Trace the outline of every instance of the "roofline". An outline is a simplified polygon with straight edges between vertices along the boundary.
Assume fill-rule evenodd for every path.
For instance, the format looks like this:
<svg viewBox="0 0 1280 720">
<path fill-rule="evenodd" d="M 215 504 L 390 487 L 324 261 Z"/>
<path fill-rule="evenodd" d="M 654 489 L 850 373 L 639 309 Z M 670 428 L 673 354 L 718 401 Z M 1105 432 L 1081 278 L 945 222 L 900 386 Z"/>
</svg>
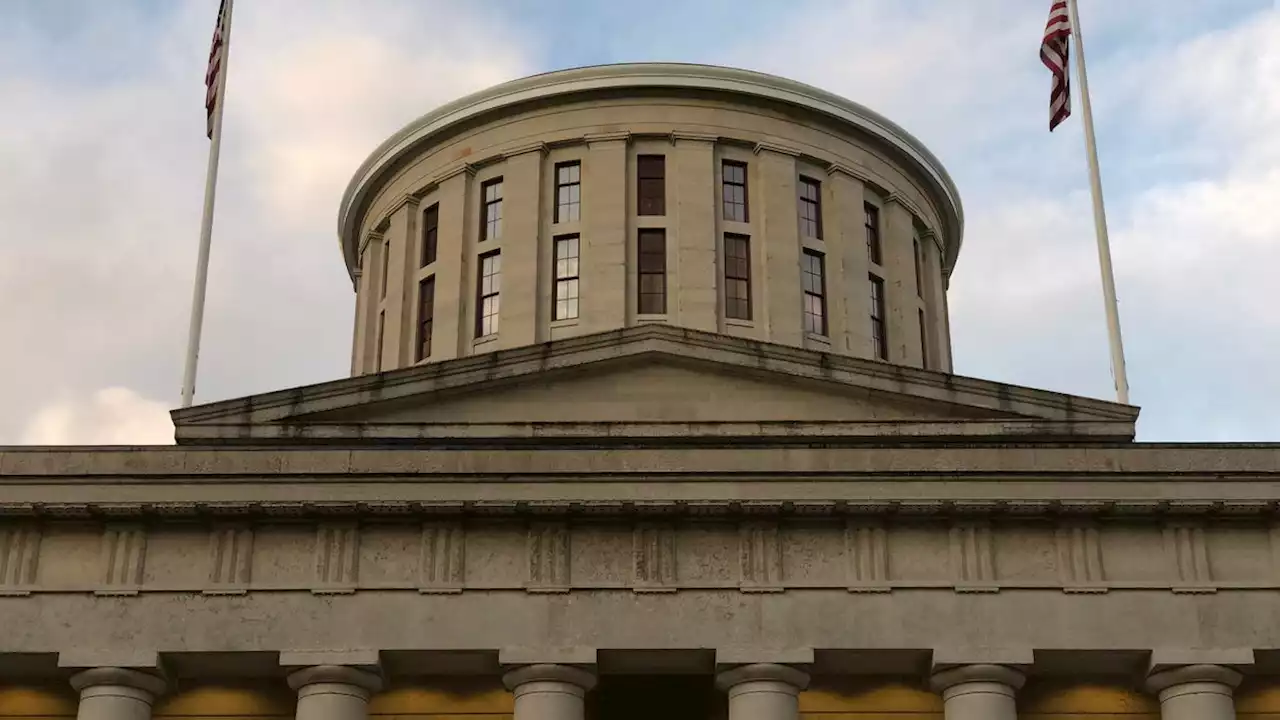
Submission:
<svg viewBox="0 0 1280 720">
<path fill-rule="evenodd" d="M 721 91 L 788 103 L 836 120 L 883 140 L 904 156 L 943 203 L 945 270 L 953 268 L 962 242 L 964 218 L 959 191 L 939 160 L 926 146 L 899 125 L 863 105 L 809 85 L 773 75 L 727 67 L 676 63 L 630 63 L 590 66 L 534 75 L 491 87 L 439 107 L 413 121 L 378 146 L 358 168 L 344 192 L 338 214 L 338 237 L 349 274 L 353 280 L 359 244 L 357 221 L 359 211 L 379 185 L 383 174 L 402 158 L 453 127 L 485 114 L 548 98 L 628 88 L 660 88 Z"/>
</svg>

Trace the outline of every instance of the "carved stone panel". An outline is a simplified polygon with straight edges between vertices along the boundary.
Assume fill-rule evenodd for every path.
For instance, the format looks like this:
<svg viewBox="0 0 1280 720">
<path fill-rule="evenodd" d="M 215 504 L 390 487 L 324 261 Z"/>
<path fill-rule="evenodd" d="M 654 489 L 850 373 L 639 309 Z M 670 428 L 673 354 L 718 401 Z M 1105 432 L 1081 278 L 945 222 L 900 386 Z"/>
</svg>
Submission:
<svg viewBox="0 0 1280 720">
<path fill-rule="evenodd" d="M 1099 532 L 1096 526 L 1081 524 L 1072 524 L 1057 529 L 1055 537 L 1057 553 L 1057 565 L 1060 581 L 1065 592 L 1106 592 L 1107 588 L 1104 574 L 1102 554 Z"/>
<path fill-rule="evenodd" d="M 633 587 L 638 591 L 674 591 L 678 582 L 676 532 L 671 525 L 663 523 L 641 523 L 636 526 L 633 532 Z"/>
<path fill-rule="evenodd" d="M 544 592 L 567 592 L 570 588 L 570 540 L 569 529 L 564 522 L 533 523 L 528 530 L 527 542 L 528 576 L 526 587 L 529 591 Z"/>
<path fill-rule="evenodd" d="M 354 592 L 357 585 L 359 554 L 359 527 L 352 523 L 324 523 L 317 527 L 314 555 L 316 571 L 312 591 L 321 594 Z"/>
<path fill-rule="evenodd" d="M 848 562 L 848 589 L 852 592 L 888 592 L 891 588 L 889 576 L 889 555 L 885 528 L 880 523 L 852 521 L 845 528 L 845 543 Z"/>
<path fill-rule="evenodd" d="M 999 588 L 996 575 L 991 526 L 974 522 L 953 526 L 950 531 L 951 564 L 954 586 L 958 592 L 997 592 Z"/>
<path fill-rule="evenodd" d="M 464 586 L 465 530 L 460 522 L 429 522 L 422 526 L 420 554 L 419 591 L 423 593 L 452 593 L 461 592 Z"/>
<path fill-rule="evenodd" d="M 240 525 L 217 526 L 210 532 L 209 555 L 209 574 L 208 585 L 203 592 L 210 594 L 238 594 L 247 591 L 251 580 L 254 535 L 251 527 Z"/>
<path fill-rule="evenodd" d="M 741 573 L 740 589 L 750 592 L 780 592 L 784 590 L 783 548 L 780 538 L 780 530 L 777 522 L 746 522 L 739 529 L 739 546 Z"/>
<path fill-rule="evenodd" d="M 26 595 L 36 582 L 40 549 L 41 533 L 39 527 L 16 525 L 8 528 L 0 528 L 0 595 Z"/>
<path fill-rule="evenodd" d="M 138 592 L 143 582 L 146 551 L 146 530 L 140 526 L 124 525 L 109 525 L 104 530 L 101 543 L 101 566 L 103 570 L 101 586 L 96 592 L 105 595 L 132 595 Z"/>
</svg>

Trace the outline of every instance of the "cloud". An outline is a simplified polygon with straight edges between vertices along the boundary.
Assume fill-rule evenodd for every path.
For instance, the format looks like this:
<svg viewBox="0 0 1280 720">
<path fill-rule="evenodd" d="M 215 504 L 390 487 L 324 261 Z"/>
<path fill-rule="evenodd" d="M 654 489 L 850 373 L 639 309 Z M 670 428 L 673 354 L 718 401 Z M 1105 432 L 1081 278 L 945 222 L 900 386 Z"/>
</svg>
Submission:
<svg viewBox="0 0 1280 720">
<path fill-rule="evenodd" d="M 1280 189 L 1280 42 L 1280 10 L 1247 0 L 1233 0 L 1209 10 L 1190 0 L 1161 3 L 1160 22 L 1150 23 L 1150 3 L 1082 3 L 1093 41 L 1088 49 L 1132 399 L 1144 407 L 1139 433 L 1144 439 L 1277 439 L 1280 381 L 1270 368 L 1280 351 L 1280 322 L 1274 312 L 1273 269 L 1280 264 L 1280 221 L 1273 208 Z M 777 27 L 766 46 L 746 45 L 729 57 L 847 95 L 893 117 L 935 149 L 956 178 L 966 205 L 968 229 L 950 295 L 957 372 L 1095 397 L 1114 398 L 1079 114 L 1052 136 L 1045 131 L 1049 79 L 1034 54 L 1048 7 L 1009 0 L 979 0 L 961 5 L 880 0 L 851 4 L 814 0 L 796 17 L 825 19 Z"/>
<path fill-rule="evenodd" d="M 0 354 L 6 412 L 0 415 L 0 444 L 21 439 L 28 421 L 49 403 L 50 388 L 65 388 L 70 397 L 89 397 L 97 388 L 121 386 L 176 407 L 181 379 L 208 145 L 204 136 L 203 75 L 216 2 L 84 4 L 81 12 L 54 18 L 37 2 L 7 13 L 0 35 L 0 218 L 0 337 L 19 351 Z M 340 193 L 357 165 L 384 137 L 418 115 L 456 96 L 532 70 L 532 44 L 500 16 L 448 2 L 330 0 L 306 1 L 236 4 L 227 111 L 197 399 L 203 402 L 345 376 L 354 299 L 335 239 L 335 220 Z"/>
<path fill-rule="evenodd" d="M 98 390 L 87 396 L 64 398 L 44 406 L 34 414 L 21 438 L 22 444 L 43 445 L 146 445 L 173 444 L 174 430 L 166 404 L 146 398 L 127 388 L 114 387 Z"/>
</svg>

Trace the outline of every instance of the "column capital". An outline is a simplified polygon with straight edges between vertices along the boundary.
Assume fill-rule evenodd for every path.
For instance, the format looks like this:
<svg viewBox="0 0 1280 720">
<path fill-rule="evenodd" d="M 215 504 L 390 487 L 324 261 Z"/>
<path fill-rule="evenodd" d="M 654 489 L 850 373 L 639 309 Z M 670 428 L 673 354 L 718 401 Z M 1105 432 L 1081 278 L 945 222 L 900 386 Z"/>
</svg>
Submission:
<svg viewBox="0 0 1280 720">
<path fill-rule="evenodd" d="M 594 674 L 581 668 L 567 665 L 548 663 L 541 663 L 517 667 L 505 673 L 503 677 L 504 686 L 515 693 L 519 687 L 533 683 L 548 682 L 566 684 L 577 687 L 584 694 L 595 686 L 596 678 Z"/>
<path fill-rule="evenodd" d="M 770 682 L 783 684 L 792 689 L 792 694 L 797 694 L 808 686 L 810 678 L 808 674 L 791 666 L 773 663 L 754 663 L 733 668 L 719 673 L 716 678 L 716 686 L 720 689 L 726 691 L 745 683 L 754 682 Z"/>
<path fill-rule="evenodd" d="M 153 674 L 130 669 L 115 667 L 100 667 L 81 671 L 70 677 L 70 683 L 74 690 L 81 692 L 88 688 L 99 686 L 108 686 L 127 687 L 146 692 L 153 696 L 159 696 L 165 692 L 167 684 L 163 678 Z"/>
<path fill-rule="evenodd" d="M 969 664 L 938 671 L 932 675 L 931 686 L 935 692 L 946 694 L 957 686 L 970 683 L 992 683 L 1005 686 L 1015 691 L 1021 688 L 1025 681 L 1025 676 L 1021 671 L 1005 665 L 991 664 Z"/>
<path fill-rule="evenodd" d="M 342 684 L 356 687 L 370 694 L 378 692 L 382 687 L 382 679 L 375 673 L 344 665 L 317 665 L 298 670 L 289 674 L 287 680 L 289 687 L 297 692 L 308 686 L 319 684 Z"/>
<path fill-rule="evenodd" d="M 1167 691 L 1178 686 L 1197 683 L 1208 683 L 1222 685 L 1232 689 L 1239 685 L 1243 677 L 1241 673 L 1225 666 L 1210 664 L 1196 664 L 1160 671 L 1149 676 L 1146 681 L 1148 691 L 1159 695 L 1163 698 Z"/>
</svg>

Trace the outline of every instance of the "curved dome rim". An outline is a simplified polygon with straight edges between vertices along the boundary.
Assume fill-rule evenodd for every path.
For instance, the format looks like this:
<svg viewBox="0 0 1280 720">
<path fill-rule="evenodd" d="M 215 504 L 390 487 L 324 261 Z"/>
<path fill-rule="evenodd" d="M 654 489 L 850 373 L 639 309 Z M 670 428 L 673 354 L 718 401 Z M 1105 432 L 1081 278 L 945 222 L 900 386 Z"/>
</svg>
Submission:
<svg viewBox="0 0 1280 720">
<path fill-rule="evenodd" d="M 964 216 L 960 193 L 942 163 L 924 144 L 895 122 L 863 105 L 820 88 L 770 74 L 722 66 L 676 63 L 626 63 L 588 66 L 541 73 L 499 84 L 439 106 L 409 123 L 378 146 L 359 166 L 343 193 L 338 214 L 338 238 L 348 272 L 353 280 L 358 244 L 356 211 L 380 184 L 385 170 L 432 138 L 450 128 L 481 115 L 543 99 L 616 89 L 667 88 L 674 90 L 710 90 L 784 102 L 840 121 L 889 143 L 919 170 L 923 179 L 931 181 L 939 198 L 944 201 L 944 218 L 949 226 L 944 237 L 946 276 L 951 274 L 963 240 Z"/>
</svg>

